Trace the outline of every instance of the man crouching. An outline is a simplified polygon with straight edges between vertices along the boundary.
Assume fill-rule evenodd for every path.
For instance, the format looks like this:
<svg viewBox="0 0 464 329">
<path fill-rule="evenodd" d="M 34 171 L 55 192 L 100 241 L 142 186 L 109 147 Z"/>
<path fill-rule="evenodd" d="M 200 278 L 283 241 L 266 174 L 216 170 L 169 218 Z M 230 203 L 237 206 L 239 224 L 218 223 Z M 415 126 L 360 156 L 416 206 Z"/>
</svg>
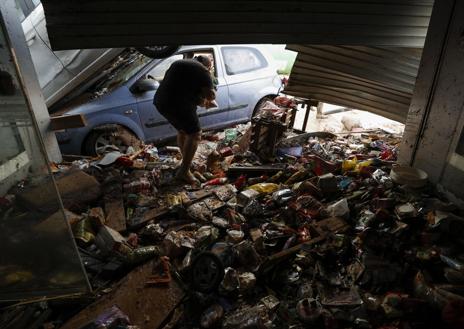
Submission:
<svg viewBox="0 0 464 329">
<path fill-rule="evenodd" d="M 190 167 L 201 137 L 201 130 L 196 110 L 198 105 L 203 106 L 215 100 L 215 96 L 214 85 L 210 73 L 206 67 L 196 60 L 186 59 L 174 62 L 167 71 L 154 97 L 154 104 L 159 111 L 177 131 L 177 142 L 182 154 L 182 162 L 177 174 L 177 178 L 191 184 L 198 182 L 191 172 Z"/>
</svg>

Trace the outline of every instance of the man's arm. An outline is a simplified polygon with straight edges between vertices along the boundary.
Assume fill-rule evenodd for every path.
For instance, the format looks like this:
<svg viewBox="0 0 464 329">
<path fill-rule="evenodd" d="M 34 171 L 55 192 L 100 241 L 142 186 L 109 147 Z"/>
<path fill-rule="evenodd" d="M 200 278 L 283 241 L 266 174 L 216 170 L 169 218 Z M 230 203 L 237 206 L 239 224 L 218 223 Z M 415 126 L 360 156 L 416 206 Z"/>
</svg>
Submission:
<svg viewBox="0 0 464 329">
<path fill-rule="evenodd" d="M 212 100 L 216 99 L 216 95 L 215 90 L 208 87 L 204 87 L 201 92 L 202 96 L 204 99 L 212 101 Z"/>
</svg>

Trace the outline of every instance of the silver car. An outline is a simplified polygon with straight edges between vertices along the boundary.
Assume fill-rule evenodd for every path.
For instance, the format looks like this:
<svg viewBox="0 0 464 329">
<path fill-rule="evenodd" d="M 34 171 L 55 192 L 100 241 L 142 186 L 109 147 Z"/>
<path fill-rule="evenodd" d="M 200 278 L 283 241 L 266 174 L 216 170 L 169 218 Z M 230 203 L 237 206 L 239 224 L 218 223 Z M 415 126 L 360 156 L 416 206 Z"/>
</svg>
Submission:
<svg viewBox="0 0 464 329">
<path fill-rule="evenodd" d="M 162 140 L 174 136 L 176 131 L 157 110 L 153 104 L 153 99 L 159 84 L 163 79 L 166 71 L 174 61 L 201 55 L 209 57 L 213 63 L 213 73 L 217 83 L 217 107 L 206 110 L 203 106 L 198 108 L 198 115 L 202 129 L 213 129 L 248 121 L 266 100 L 277 95 L 281 86 L 281 80 L 277 72 L 276 64 L 264 48 L 258 45 L 200 45 L 182 47 L 176 54 L 164 59 L 151 59 L 129 49 L 125 50 L 118 58 L 108 64 L 96 78 L 90 80 L 85 89 L 76 93 L 76 97 L 63 106 L 61 114 L 78 115 L 85 116 L 86 127 L 69 129 L 55 133 L 62 152 L 66 154 L 86 154 L 95 155 L 103 152 L 108 145 L 123 145 L 122 136 L 132 136 L 138 139 L 149 142 Z"/>
</svg>

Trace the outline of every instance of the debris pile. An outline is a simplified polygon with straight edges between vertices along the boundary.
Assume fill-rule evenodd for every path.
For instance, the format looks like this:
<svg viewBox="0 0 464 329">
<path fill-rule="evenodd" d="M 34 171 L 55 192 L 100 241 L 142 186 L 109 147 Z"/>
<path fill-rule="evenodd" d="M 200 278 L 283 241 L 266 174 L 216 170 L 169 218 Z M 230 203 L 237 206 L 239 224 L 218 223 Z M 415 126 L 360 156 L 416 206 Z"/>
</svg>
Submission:
<svg viewBox="0 0 464 329">
<path fill-rule="evenodd" d="M 400 137 L 383 132 L 335 136 L 328 133 L 309 133 L 297 134 L 287 131 L 275 147 L 274 156 L 265 163 L 258 155 L 247 150 L 253 133 L 250 124 L 205 135 L 193 164 L 195 174 L 202 186 L 187 186 L 174 182 L 174 173 L 181 157 L 178 148 L 147 146 L 131 155 L 112 152 L 97 160 L 81 160 L 56 167 L 58 182 L 76 172 L 96 179 L 103 196 L 84 203 L 64 202 L 79 250 L 95 294 L 94 303 L 64 323 L 63 328 L 218 328 L 464 328 L 464 254 L 461 249 L 464 235 L 464 218 L 459 216 L 459 210 L 436 192 L 420 171 L 395 166 Z M 133 315 L 142 312 L 126 304 L 145 305 L 147 296 L 164 311 L 155 322 L 153 314 Z M 117 298 L 118 291 L 135 288 L 122 306 Z M 127 282 L 130 275 L 137 277 L 137 289 Z M 15 198 L 30 201 L 26 189 Z M 57 327 L 63 322 L 48 320 L 48 328 Z M 281 122 L 281 112 L 277 118 L 265 118 Z M 163 299 L 170 300 L 168 309 Z"/>
</svg>

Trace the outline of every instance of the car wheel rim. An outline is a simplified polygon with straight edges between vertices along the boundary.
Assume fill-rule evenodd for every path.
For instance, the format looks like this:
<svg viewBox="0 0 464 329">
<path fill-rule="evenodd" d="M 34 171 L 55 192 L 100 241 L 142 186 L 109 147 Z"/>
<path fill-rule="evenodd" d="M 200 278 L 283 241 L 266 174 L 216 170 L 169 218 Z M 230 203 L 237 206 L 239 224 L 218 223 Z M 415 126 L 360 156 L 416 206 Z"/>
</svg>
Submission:
<svg viewBox="0 0 464 329">
<path fill-rule="evenodd" d="M 95 144 L 95 152 L 97 155 L 101 155 L 105 153 L 109 147 L 117 148 L 120 152 L 124 153 L 125 152 L 127 148 L 123 145 L 121 140 L 116 136 L 111 134 L 102 134 L 96 139 Z"/>
</svg>

